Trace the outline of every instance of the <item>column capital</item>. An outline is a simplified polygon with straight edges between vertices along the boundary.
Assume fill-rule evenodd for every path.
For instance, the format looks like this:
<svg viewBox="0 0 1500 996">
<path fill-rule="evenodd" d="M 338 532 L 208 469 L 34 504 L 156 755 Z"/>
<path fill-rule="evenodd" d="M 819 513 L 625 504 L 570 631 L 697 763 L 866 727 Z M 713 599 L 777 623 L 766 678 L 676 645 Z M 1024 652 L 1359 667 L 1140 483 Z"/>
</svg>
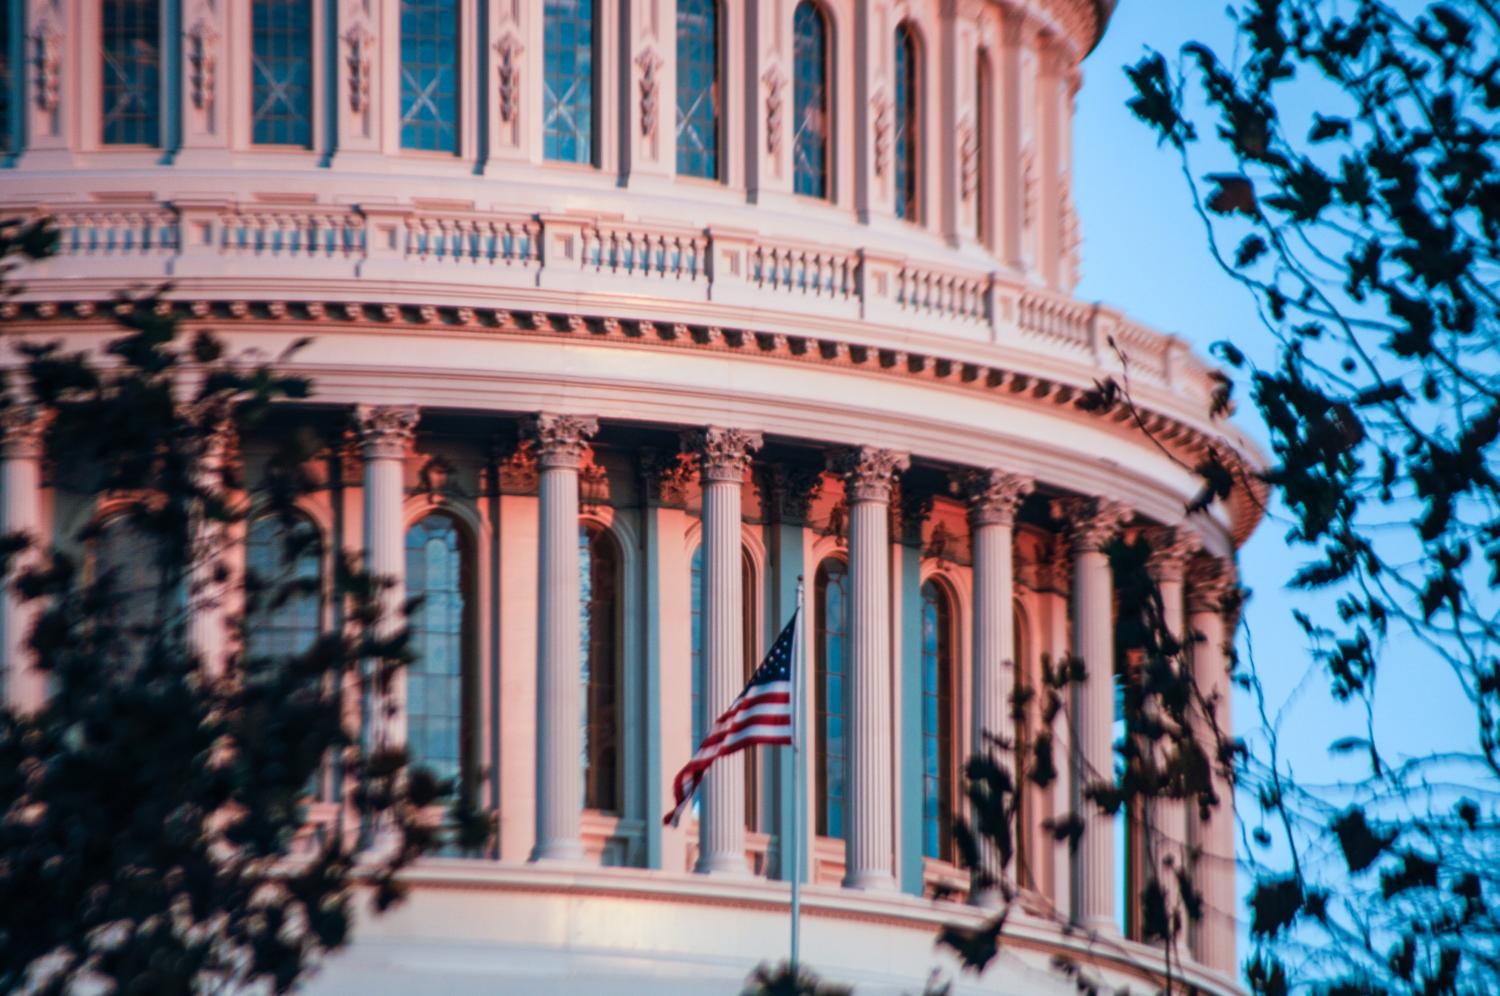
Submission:
<svg viewBox="0 0 1500 996">
<path fill-rule="evenodd" d="M 1196 558 L 1191 564 L 1187 573 L 1187 595 L 1189 612 L 1193 614 L 1216 612 L 1228 615 L 1235 606 L 1238 584 L 1233 563 L 1221 558 L 1210 556 Z"/>
<path fill-rule="evenodd" d="M 1148 569 L 1157 583 L 1183 581 L 1190 561 L 1202 549 L 1202 540 L 1195 531 L 1181 527 L 1150 526 L 1142 530 L 1141 534 L 1150 548 L 1147 563 Z"/>
<path fill-rule="evenodd" d="M 578 468 L 588 445 L 587 440 L 598 432 L 598 423 L 596 417 L 547 413 L 538 413 L 524 420 L 522 434 L 533 443 L 541 468 Z"/>
<path fill-rule="evenodd" d="M 822 470 L 812 467 L 784 464 L 775 464 L 770 469 L 769 485 L 770 503 L 777 522 L 802 525 L 806 523 L 811 505 L 820 492 L 822 484 Z"/>
<path fill-rule="evenodd" d="M 697 457 L 701 479 L 705 481 L 741 483 L 752 452 L 762 448 L 763 436 L 758 431 L 710 426 L 681 432 L 681 443 L 683 450 Z"/>
<path fill-rule="evenodd" d="M 52 420 L 52 412 L 28 403 L 14 403 L 0 410 L 0 455 L 7 459 L 39 459 L 43 454 L 45 433 Z"/>
<path fill-rule="evenodd" d="M 828 454 L 827 463 L 829 471 L 838 474 L 844 478 L 849 503 L 866 502 L 886 502 L 890 500 L 892 485 L 896 476 L 910 466 L 910 457 L 905 453 L 865 446 L 845 448 Z"/>
<path fill-rule="evenodd" d="M 354 415 L 355 427 L 366 459 L 399 459 L 404 457 L 415 436 L 416 427 L 420 418 L 420 409 L 415 405 L 386 406 L 361 404 L 356 407 Z"/>
<path fill-rule="evenodd" d="M 957 489 L 967 503 L 971 525 L 992 525 L 1014 525 L 1015 515 L 1025 498 L 1034 491 L 1034 481 L 1031 477 L 991 468 L 965 471 L 955 476 Z"/>
<path fill-rule="evenodd" d="M 1122 526 L 1133 517 L 1134 512 L 1128 505 L 1112 499 L 1100 498 L 1073 497 L 1053 500 L 1051 509 L 1054 516 L 1064 521 L 1070 537 L 1072 550 L 1076 553 L 1102 551 L 1105 545 L 1118 534 Z"/>
<path fill-rule="evenodd" d="M 655 507 L 685 508 L 693 470 L 689 454 L 662 451 L 652 448 L 645 448 L 638 452 L 638 463 L 646 505 Z"/>
</svg>

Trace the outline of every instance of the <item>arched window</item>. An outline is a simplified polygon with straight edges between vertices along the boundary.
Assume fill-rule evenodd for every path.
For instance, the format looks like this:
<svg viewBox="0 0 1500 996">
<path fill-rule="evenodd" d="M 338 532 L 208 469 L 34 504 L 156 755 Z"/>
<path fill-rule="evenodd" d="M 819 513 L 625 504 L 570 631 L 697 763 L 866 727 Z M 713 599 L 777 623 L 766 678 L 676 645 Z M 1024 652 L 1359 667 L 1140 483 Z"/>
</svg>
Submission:
<svg viewBox="0 0 1500 996">
<path fill-rule="evenodd" d="M 921 94 L 918 45 L 912 26 L 907 22 L 901 22 L 895 33 L 895 118 L 894 124 L 896 216 L 910 221 L 920 221 L 920 161 L 922 141 L 920 103 Z"/>
<path fill-rule="evenodd" d="M 796 8 L 794 16 L 793 164 L 795 193 L 826 199 L 830 191 L 829 151 L 832 117 L 831 95 L 829 90 L 830 64 L 829 31 L 825 14 L 814 0 L 803 0 Z"/>
<path fill-rule="evenodd" d="M 546 0 L 544 15 L 544 71 L 543 104 L 544 154 L 548 160 L 586 164 L 594 162 L 595 52 L 595 0 Z"/>
<path fill-rule="evenodd" d="M 162 574 L 159 542 L 156 537 L 144 532 L 123 513 L 106 519 L 93 542 L 93 568 L 96 581 L 108 578 L 114 598 L 115 621 L 126 638 L 125 644 L 132 657 L 144 649 L 146 631 L 165 631 L 163 614 L 181 608 L 185 592 L 181 588 L 169 594 L 163 586 L 168 583 Z"/>
<path fill-rule="evenodd" d="M 400 83 L 401 147 L 409 149 L 457 153 L 459 149 L 458 116 L 459 0 L 400 0 Z"/>
<path fill-rule="evenodd" d="M 993 77 L 988 52 L 983 50 L 978 54 L 976 73 L 976 107 L 974 131 L 976 155 L 974 187 L 975 205 L 975 238 L 983 244 L 990 241 L 989 214 L 991 207 L 990 186 L 993 168 L 990 144 L 993 136 L 992 123 L 994 96 L 991 91 Z"/>
<path fill-rule="evenodd" d="M 949 861 L 954 859 L 953 830 L 955 754 L 954 690 L 956 665 L 954 615 L 951 596 L 940 582 L 928 581 L 922 585 L 922 670 L 923 854 L 928 857 Z"/>
<path fill-rule="evenodd" d="M 158 145 L 160 140 L 161 33 L 159 0 L 104 0 L 101 5 L 101 141 L 107 145 Z"/>
<path fill-rule="evenodd" d="M 312 147 L 312 21 L 311 0 L 255 0 L 252 6 L 251 88 L 252 92 L 252 139 L 255 144 Z"/>
<path fill-rule="evenodd" d="M 307 651 L 322 630 L 321 550 L 316 526 L 302 517 L 289 524 L 277 515 L 263 515 L 251 521 L 246 540 L 247 585 L 255 594 L 247 613 L 245 638 L 247 654 L 252 657 L 294 655 Z"/>
<path fill-rule="evenodd" d="M 848 619 L 848 590 L 847 567 L 843 561 L 830 558 L 820 564 L 815 577 L 815 643 L 816 755 L 817 792 L 816 829 L 821 836 L 844 838 L 845 769 L 846 739 L 845 733 Z"/>
<path fill-rule="evenodd" d="M 618 711 L 620 663 L 619 619 L 620 555 L 614 540 L 604 528 L 592 523 L 579 526 L 581 594 L 580 625 L 582 652 L 584 807 L 609 812 L 619 812 L 620 736 Z"/>
<path fill-rule="evenodd" d="M 704 648 L 704 613 L 703 548 L 701 544 L 695 549 L 691 563 L 691 652 L 692 750 L 696 750 L 716 716 L 707 716 L 703 696 L 706 680 Z M 744 678 L 747 683 L 759 663 L 756 651 L 755 569 L 750 553 L 742 548 L 741 573 L 743 597 L 743 632 Z M 751 830 L 759 827 L 757 776 L 758 747 L 744 749 L 746 824 Z"/>
<path fill-rule="evenodd" d="M 677 44 L 676 53 L 677 93 L 676 170 L 682 175 L 712 179 L 719 179 L 719 143 L 721 96 L 718 0 L 677 0 Z"/>
<path fill-rule="evenodd" d="M 425 766 L 441 779 L 471 778 L 470 765 L 475 734 L 472 715 L 473 639 L 471 583 L 472 551 L 456 521 L 449 515 L 434 512 L 409 528 L 406 537 L 406 584 L 408 597 L 423 599 L 409 620 L 411 647 L 416 657 L 406 671 L 408 749 L 413 764 Z"/>
</svg>

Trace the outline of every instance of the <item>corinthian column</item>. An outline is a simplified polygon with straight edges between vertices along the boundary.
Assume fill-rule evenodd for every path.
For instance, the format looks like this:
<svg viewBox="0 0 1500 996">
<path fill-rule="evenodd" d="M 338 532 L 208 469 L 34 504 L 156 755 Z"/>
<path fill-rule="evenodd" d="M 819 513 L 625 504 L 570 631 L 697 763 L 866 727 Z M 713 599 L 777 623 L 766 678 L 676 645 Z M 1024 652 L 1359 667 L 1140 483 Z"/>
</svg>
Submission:
<svg viewBox="0 0 1500 996">
<path fill-rule="evenodd" d="M 757 432 L 712 427 L 683 434 L 683 446 L 698 457 L 702 492 L 704 694 L 701 705 L 705 731 L 728 706 L 744 685 L 744 657 L 743 634 L 744 604 L 741 567 L 741 487 L 751 452 L 760 448 L 763 437 Z M 705 777 L 701 799 L 699 873 L 749 874 L 745 853 L 744 755 L 738 753 L 717 761 Z"/>
<path fill-rule="evenodd" d="M 1119 933 L 1115 912 L 1114 816 L 1083 800 L 1083 789 L 1090 783 L 1113 780 L 1114 656 L 1113 607 L 1111 568 L 1103 548 L 1133 514 L 1124 504 L 1104 499 L 1068 499 L 1055 502 L 1054 511 L 1069 524 L 1073 562 L 1073 654 L 1082 660 L 1087 675 L 1082 685 L 1073 687 L 1073 706 L 1076 741 L 1073 757 L 1073 804 L 1086 823 L 1076 858 L 1074 919 L 1088 930 L 1104 933 Z"/>
<path fill-rule="evenodd" d="M 355 410 L 355 426 L 362 449 L 364 468 L 364 567 L 370 574 L 391 584 L 380 593 L 381 623 L 378 631 L 385 635 L 396 631 L 405 623 L 400 614 L 405 601 L 404 515 L 404 461 L 414 439 L 420 412 L 416 406 L 378 406 L 361 404 Z M 406 744 L 405 672 L 397 669 L 390 687 L 392 709 L 384 727 L 376 725 L 376 735 L 387 746 L 398 747 Z"/>
<path fill-rule="evenodd" d="M 523 430 L 532 440 L 538 457 L 540 506 L 537 719 L 537 839 L 532 861 L 576 862 L 584 858 L 581 833 L 582 787 L 582 705 L 578 472 L 589 438 L 598 431 L 594 418 L 542 413 L 529 419 Z"/>
<path fill-rule="evenodd" d="M 829 469 L 844 477 L 849 516 L 849 550 L 851 585 L 850 643 L 850 744 L 847 782 L 849 802 L 845 887 L 875 890 L 895 890 L 892 727 L 892 667 L 890 637 L 889 503 L 895 475 L 910 466 L 907 454 L 861 446 L 829 456 Z"/>
<path fill-rule="evenodd" d="M 1196 534 L 1186 529 L 1158 528 L 1147 531 L 1146 538 L 1151 550 L 1148 560 L 1148 568 L 1156 584 L 1162 601 L 1163 625 L 1172 637 L 1185 645 L 1186 638 L 1183 583 L 1188 562 L 1202 545 Z M 1158 878 L 1168 898 L 1170 908 L 1176 905 L 1180 897 L 1176 875 L 1187 868 L 1187 848 L 1189 839 L 1185 804 L 1182 799 L 1162 798 L 1151 801 L 1147 823 L 1154 840 Z M 1168 759 L 1164 746 L 1157 753 L 1156 764 L 1165 764 Z M 1159 707 L 1153 702 L 1148 702 L 1149 707 L 1159 712 Z"/>
<path fill-rule="evenodd" d="M 0 412 L 0 490 L 0 534 L 25 533 L 34 544 L 24 555 L 14 558 L 10 574 L 4 579 L 3 616 L 5 691 L 9 705 L 17 712 L 31 712 L 42 706 L 46 697 L 46 676 L 34 666 L 27 644 L 35 613 L 35 604 L 24 603 L 13 590 L 15 574 L 38 557 L 45 538 L 41 535 L 40 469 L 47 417 L 31 405 L 13 405 Z"/>
<path fill-rule="evenodd" d="M 1031 477 L 990 469 L 967 472 L 958 481 L 968 506 L 973 558 L 973 751 L 979 755 L 991 751 L 989 735 L 1014 742 L 1011 704 L 1015 680 L 1013 584 L 1013 528 L 1017 509 L 1035 487 Z M 991 866 L 987 871 L 998 880 L 1006 869 Z M 987 863 L 993 865 L 997 856 L 988 854 Z"/>
<path fill-rule="evenodd" d="M 228 654 L 228 618 L 235 607 L 226 603 L 238 593 L 220 577 L 236 577 L 242 575 L 242 543 L 236 543 L 239 531 L 208 519 L 201 500 L 193 507 L 191 527 L 193 539 L 192 562 L 189 583 L 190 598 L 187 625 L 188 641 L 207 677 L 221 677 L 226 670 Z M 216 496 L 227 502 L 231 499 L 223 484 L 223 472 L 227 461 L 234 459 L 235 428 L 227 413 L 218 407 L 194 413 L 189 406 L 184 412 L 184 418 L 201 419 L 205 436 L 204 447 L 196 468 L 198 484 L 205 496 Z"/>
<path fill-rule="evenodd" d="M 1230 975 L 1237 970 L 1235 945 L 1236 925 L 1234 802 L 1233 787 L 1218 762 L 1217 739 L 1206 729 L 1204 748 L 1213 766 L 1214 788 L 1219 803 L 1203 818 L 1196 815 L 1190 822 L 1193 850 L 1196 855 L 1195 880 L 1203 901 L 1203 919 L 1190 927 L 1190 950 L 1199 963 Z M 1192 655 L 1194 678 L 1199 696 L 1210 705 L 1219 733 L 1228 738 L 1232 731 L 1227 648 L 1231 630 L 1228 621 L 1235 585 L 1232 566 L 1215 559 L 1200 563 L 1191 576 L 1188 592 L 1189 624 L 1194 640 Z"/>
</svg>

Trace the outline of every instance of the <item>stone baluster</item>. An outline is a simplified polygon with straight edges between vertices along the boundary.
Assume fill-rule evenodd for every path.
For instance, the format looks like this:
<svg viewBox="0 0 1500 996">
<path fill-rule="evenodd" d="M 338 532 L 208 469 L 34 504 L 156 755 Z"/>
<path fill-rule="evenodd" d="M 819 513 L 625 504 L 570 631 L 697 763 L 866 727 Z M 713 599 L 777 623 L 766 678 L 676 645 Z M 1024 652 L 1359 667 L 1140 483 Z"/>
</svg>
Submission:
<svg viewBox="0 0 1500 996">
<path fill-rule="evenodd" d="M 1187 637 L 1184 613 L 1184 578 L 1188 562 L 1201 547 L 1201 542 L 1196 534 L 1184 528 L 1157 528 L 1146 531 L 1146 539 L 1152 550 L 1148 560 L 1148 568 L 1158 588 L 1162 604 L 1164 628 L 1177 640 L 1185 641 Z M 1146 822 L 1153 837 L 1158 877 L 1167 896 L 1169 911 L 1178 904 L 1181 895 L 1177 883 L 1177 873 L 1187 868 L 1187 847 L 1189 839 L 1185 803 L 1182 799 L 1162 798 L 1152 802 Z M 1158 751 L 1157 764 L 1165 763 L 1167 751 Z M 1175 937 L 1184 926 L 1179 924 L 1173 931 Z"/>
<path fill-rule="evenodd" d="M 34 546 L 13 561 L 11 573 L 5 578 L 2 619 L 6 699 L 15 712 L 32 712 L 46 700 L 46 675 L 35 667 L 27 645 L 36 609 L 35 603 L 23 602 L 13 589 L 14 574 L 40 555 L 47 539 L 42 534 L 41 497 L 41 463 L 44 452 L 44 438 L 48 420 L 46 414 L 31 405 L 14 404 L 0 411 L 0 517 L 0 536 L 23 532 L 32 539 Z"/>
<path fill-rule="evenodd" d="M 380 596 L 381 619 L 379 632 L 388 634 L 397 631 L 405 622 L 401 615 L 406 595 L 405 584 L 404 473 L 405 459 L 414 440 L 420 412 L 416 406 L 381 406 L 361 404 L 355 410 L 355 427 L 361 447 L 364 467 L 364 566 L 372 575 L 389 583 Z M 405 673 L 399 669 L 391 680 L 389 710 L 385 715 L 373 717 L 375 742 L 396 748 L 406 744 Z"/>
<path fill-rule="evenodd" d="M 1015 684 L 1013 529 L 1017 509 L 1035 487 L 1032 478 L 995 469 L 969 471 L 959 479 L 960 491 L 968 505 L 973 561 L 973 752 L 992 752 L 991 736 L 1013 743 L 1012 700 Z M 990 873 L 998 878 L 1007 870 L 991 867 Z"/>
<path fill-rule="evenodd" d="M 894 848 L 891 631 L 890 626 L 889 505 L 894 477 L 910 465 L 907 454 L 862 446 L 830 455 L 829 468 L 844 477 L 848 510 L 851 596 L 849 669 L 851 682 L 847 789 L 849 802 L 845 887 L 875 890 L 895 890 Z"/>
<path fill-rule="evenodd" d="M 751 453 L 763 443 L 759 432 L 710 427 L 684 433 L 683 448 L 697 456 L 702 490 L 703 603 L 703 730 L 708 730 L 715 719 L 727 708 L 744 685 L 744 597 L 741 566 L 741 489 Z M 701 790 L 699 873 L 748 875 L 745 829 L 744 754 L 734 754 L 717 762 L 707 774 Z"/>
<path fill-rule="evenodd" d="M 1073 562 L 1072 601 L 1073 654 L 1082 660 L 1087 675 L 1081 686 L 1073 686 L 1075 745 L 1073 756 L 1073 806 L 1086 822 L 1072 875 L 1075 891 L 1074 920 L 1090 931 L 1105 934 L 1119 934 L 1115 911 L 1114 816 L 1083 799 L 1088 784 L 1113 780 L 1114 656 L 1113 607 L 1111 568 L 1104 548 L 1131 516 L 1130 510 L 1118 501 L 1080 498 L 1056 501 L 1053 512 L 1069 525 Z"/>
<path fill-rule="evenodd" d="M 578 862 L 584 857 L 581 829 L 582 803 L 582 677 L 580 609 L 579 504 L 579 468 L 587 448 L 587 439 L 597 432 L 597 421 L 590 417 L 541 413 L 528 420 L 525 429 L 537 454 L 539 469 L 539 566 L 537 720 L 537 837 L 533 861 Z"/>
<path fill-rule="evenodd" d="M 1230 975 L 1237 971 L 1236 946 L 1235 830 L 1233 788 L 1218 762 L 1217 743 L 1212 730 L 1204 729 L 1204 748 L 1213 766 L 1214 787 L 1218 802 L 1206 815 L 1194 814 L 1189 821 L 1192 850 L 1196 856 L 1195 881 L 1203 902 L 1204 915 L 1189 931 L 1189 947 L 1197 962 Z M 1232 566 L 1221 560 L 1198 560 L 1189 578 L 1188 597 L 1189 627 L 1194 639 L 1192 654 L 1194 679 L 1199 697 L 1211 707 L 1217 728 L 1226 737 L 1232 732 L 1228 652 L 1232 631 L 1229 618 L 1234 605 L 1235 580 Z"/>
</svg>

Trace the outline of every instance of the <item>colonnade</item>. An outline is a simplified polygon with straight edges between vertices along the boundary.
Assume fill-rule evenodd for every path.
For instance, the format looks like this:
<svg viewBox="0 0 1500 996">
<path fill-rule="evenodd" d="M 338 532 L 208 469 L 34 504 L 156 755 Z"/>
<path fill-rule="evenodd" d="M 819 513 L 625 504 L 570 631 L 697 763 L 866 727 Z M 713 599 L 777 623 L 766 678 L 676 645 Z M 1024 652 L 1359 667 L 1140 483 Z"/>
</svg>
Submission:
<svg viewBox="0 0 1500 996">
<path fill-rule="evenodd" d="M 848 510 L 850 688 L 846 887 L 877 893 L 897 890 L 893 682 L 890 508 L 894 484 L 910 462 L 907 454 L 873 447 L 848 447 L 829 452 L 826 470 L 842 478 Z M 536 831 L 532 861 L 565 865 L 584 861 L 579 719 L 581 704 L 579 509 L 580 468 L 599 423 L 587 416 L 541 413 L 524 420 L 521 434 L 535 454 L 539 473 L 537 590 Z M 1017 511 L 1034 489 L 1032 479 L 997 467 L 956 474 L 954 487 L 967 503 L 972 545 L 973 749 L 985 749 L 985 734 L 1013 738 L 1013 535 Z M 1112 579 L 1104 547 L 1132 517 L 1131 509 L 1113 499 L 1081 497 L 1056 500 L 1051 510 L 1067 527 L 1071 551 L 1071 646 L 1087 671 L 1072 697 L 1071 780 L 1075 798 L 1087 779 L 1113 770 L 1114 638 Z M 759 432 L 709 426 L 682 433 L 681 447 L 696 466 L 703 494 L 705 713 L 717 716 L 743 685 L 743 599 L 740 561 L 742 484 L 761 439 Z M 1169 530 L 1154 537 L 1151 567 L 1161 585 L 1170 630 L 1201 635 L 1192 648 L 1194 679 L 1207 700 L 1218 704 L 1220 728 L 1229 730 L 1224 604 L 1232 579 L 1219 562 L 1204 558 L 1191 534 Z M 416 406 L 360 406 L 353 415 L 364 463 L 364 547 L 369 569 L 394 581 L 383 596 L 392 620 L 404 597 L 403 467 L 421 416 Z M 1155 819 L 1172 863 L 1198 854 L 1198 884 L 1210 915 L 1190 931 L 1190 946 L 1200 963 L 1233 970 L 1234 863 L 1233 818 L 1226 785 L 1220 806 L 1204 821 L 1179 804 L 1164 804 Z M 0 531 L 43 536 L 41 420 L 27 408 L 11 408 L 0 415 Z M 1065 902 L 1075 923 L 1103 935 L 1116 934 L 1114 816 L 1073 799 L 1087 823 L 1069 875 L 1073 893 Z M 742 758 L 715 766 L 701 793 L 699 872 L 719 876 L 747 876 Z M 7 590 L 2 601 L 7 694 L 14 707 L 33 710 L 45 699 L 43 677 L 25 666 L 24 639 L 33 609 Z M 399 681 L 394 716 L 380 733 L 391 744 L 405 741 Z"/>
</svg>

